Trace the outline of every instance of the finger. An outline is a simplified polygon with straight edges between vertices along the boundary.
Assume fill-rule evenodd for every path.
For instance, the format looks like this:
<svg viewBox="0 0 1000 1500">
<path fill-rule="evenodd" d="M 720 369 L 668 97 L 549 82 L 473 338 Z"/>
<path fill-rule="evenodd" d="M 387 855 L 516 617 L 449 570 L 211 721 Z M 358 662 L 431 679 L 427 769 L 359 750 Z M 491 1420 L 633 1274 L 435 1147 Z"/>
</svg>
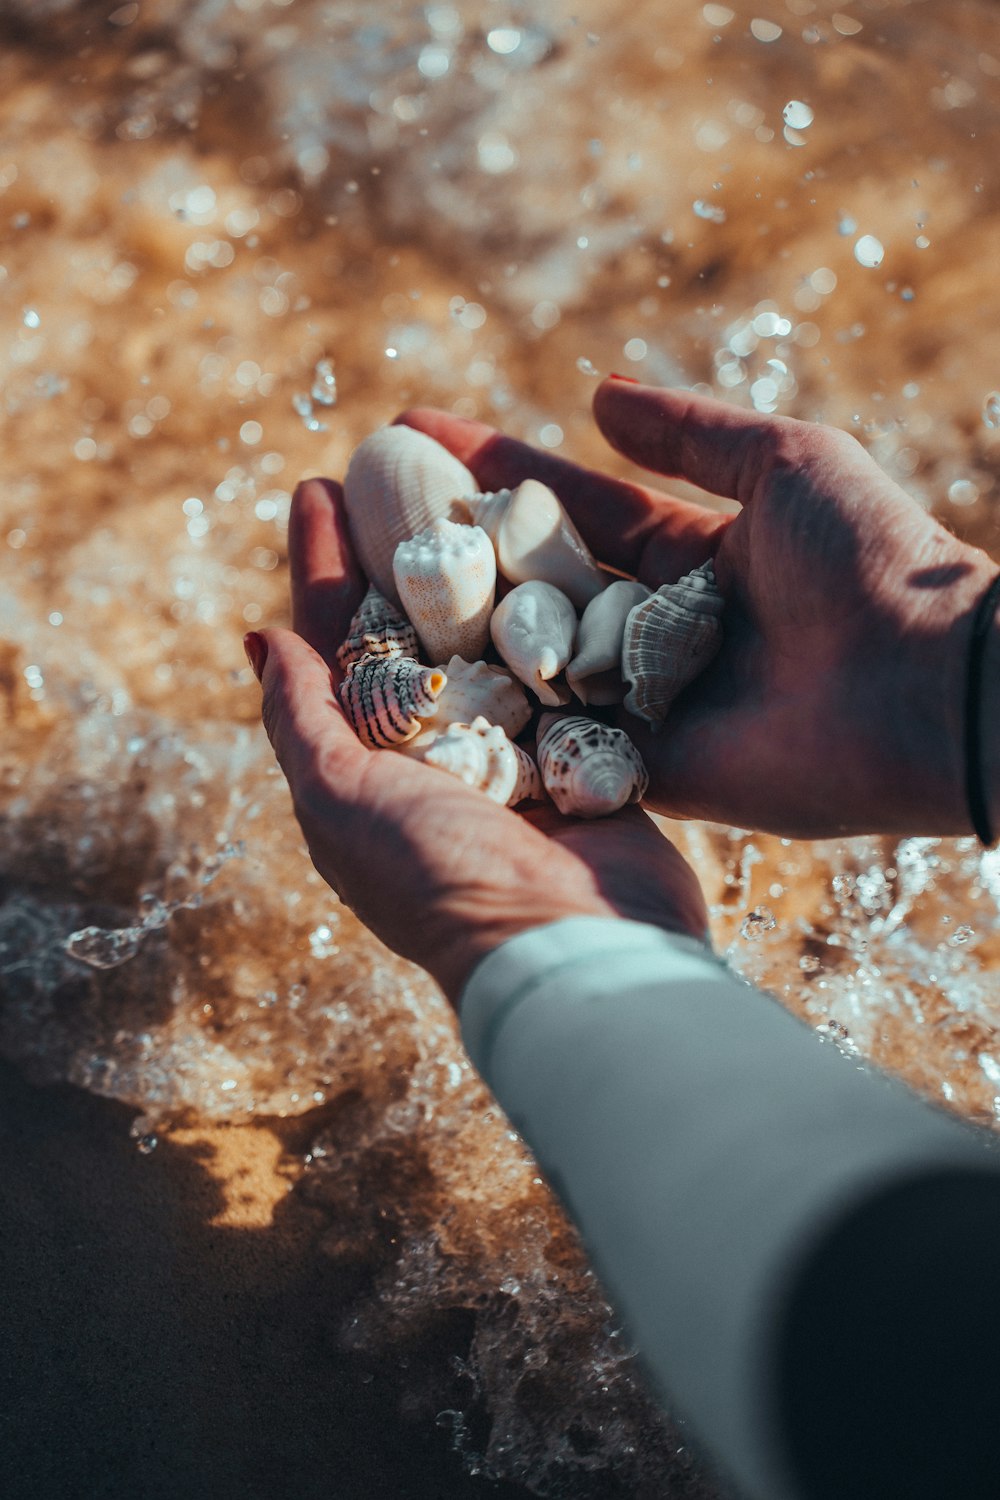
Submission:
<svg viewBox="0 0 1000 1500">
<path fill-rule="evenodd" d="M 556 493 L 595 556 L 609 567 L 659 583 L 681 575 L 713 554 L 719 532 L 728 519 L 704 508 L 624 480 L 611 478 L 533 448 L 482 423 L 461 419 L 436 410 L 418 408 L 403 413 L 396 422 L 417 428 L 444 445 L 471 469 L 481 487 L 488 490 L 513 487 L 528 477 L 540 479 Z"/>
<path fill-rule="evenodd" d="M 288 539 L 291 581 L 293 630 L 316 650 L 332 667 L 335 651 L 346 636 L 350 620 L 366 587 L 349 539 L 342 487 L 329 479 L 311 479 L 299 485 L 294 493 L 289 519 Z"/>
</svg>

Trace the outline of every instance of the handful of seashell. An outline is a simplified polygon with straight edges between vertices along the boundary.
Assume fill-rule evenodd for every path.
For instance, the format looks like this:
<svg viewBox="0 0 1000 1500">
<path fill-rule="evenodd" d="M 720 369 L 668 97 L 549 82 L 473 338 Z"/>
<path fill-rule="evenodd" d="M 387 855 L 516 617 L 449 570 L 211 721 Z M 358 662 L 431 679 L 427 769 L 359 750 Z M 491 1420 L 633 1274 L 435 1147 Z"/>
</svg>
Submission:
<svg viewBox="0 0 1000 1500">
<path fill-rule="evenodd" d="M 656 591 L 601 569 L 550 488 L 530 478 L 513 490 L 481 494 L 471 472 L 434 439 L 407 426 L 390 426 L 371 433 L 353 452 L 343 486 L 350 534 L 370 585 L 336 657 L 344 676 L 337 698 L 360 740 L 371 748 L 389 748 L 438 767 L 504 805 L 549 797 L 564 815 L 597 818 L 643 797 L 648 781 L 647 769 L 626 732 L 580 710 L 618 704 L 658 728 L 677 694 L 705 668 L 720 646 L 722 601 L 710 562 Z M 519 740 L 534 740 L 534 755 Z"/>
</svg>

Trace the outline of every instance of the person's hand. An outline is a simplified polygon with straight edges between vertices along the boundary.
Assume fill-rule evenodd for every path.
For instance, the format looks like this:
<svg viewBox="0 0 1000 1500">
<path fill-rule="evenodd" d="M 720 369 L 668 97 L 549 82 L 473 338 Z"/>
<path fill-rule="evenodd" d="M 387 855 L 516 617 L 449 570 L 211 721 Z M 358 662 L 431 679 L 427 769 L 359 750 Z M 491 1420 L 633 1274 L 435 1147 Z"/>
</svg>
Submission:
<svg viewBox="0 0 1000 1500">
<path fill-rule="evenodd" d="M 432 435 L 466 463 L 484 489 L 495 490 L 534 476 L 553 487 L 598 560 L 653 587 L 676 579 L 711 556 L 725 602 L 723 648 L 708 669 L 676 700 L 657 735 L 622 709 L 620 721 L 640 749 L 651 775 L 648 805 L 671 816 L 700 817 L 793 836 L 816 837 L 853 832 L 963 834 L 971 831 L 964 796 L 962 745 L 965 664 L 973 609 L 997 569 L 985 554 L 959 542 L 886 476 L 852 437 L 836 430 L 737 408 L 687 392 L 658 390 L 611 377 L 596 391 L 595 414 L 602 432 L 620 452 L 648 470 L 687 481 L 743 506 L 735 517 L 583 469 L 474 423 L 431 410 L 412 410 L 397 419 Z"/>
<path fill-rule="evenodd" d="M 708 927 L 705 904 L 694 874 L 645 813 L 635 806 L 594 822 L 565 818 L 541 805 L 522 817 L 443 772 L 386 750 L 370 751 L 359 742 L 334 697 L 335 654 L 364 588 L 347 536 L 340 486 L 315 479 L 299 487 L 293 500 L 289 534 L 294 629 L 253 632 L 247 638 L 247 653 L 263 687 L 263 716 L 315 866 L 341 898 L 388 947 L 426 968 L 454 1001 L 475 964 L 506 938 L 537 925 L 577 914 L 628 917 L 701 938 Z"/>
</svg>

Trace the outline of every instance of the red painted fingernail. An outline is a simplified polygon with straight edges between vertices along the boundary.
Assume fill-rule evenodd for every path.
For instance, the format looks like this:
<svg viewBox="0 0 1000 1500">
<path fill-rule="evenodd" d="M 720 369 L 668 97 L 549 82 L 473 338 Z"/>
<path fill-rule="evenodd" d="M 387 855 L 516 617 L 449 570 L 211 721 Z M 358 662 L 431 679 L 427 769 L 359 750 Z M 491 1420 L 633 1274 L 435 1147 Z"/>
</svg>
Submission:
<svg viewBox="0 0 1000 1500">
<path fill-rule="evenodd" d="M 267 643 L 263 636 L 257 632 L 251 631 L 246 634 L 243 641 L 244 648 L 250 665 L 260 683 L 262 675 L 268 652 Z"/>
<path fill-rule="evenodd" d="M 609 378 L 615 380 L 625 383 L 636 384 L 640 383 L 636 378 L 626 375 L 620 374 L 616 372 L 611 372 Z"/>
</svg>

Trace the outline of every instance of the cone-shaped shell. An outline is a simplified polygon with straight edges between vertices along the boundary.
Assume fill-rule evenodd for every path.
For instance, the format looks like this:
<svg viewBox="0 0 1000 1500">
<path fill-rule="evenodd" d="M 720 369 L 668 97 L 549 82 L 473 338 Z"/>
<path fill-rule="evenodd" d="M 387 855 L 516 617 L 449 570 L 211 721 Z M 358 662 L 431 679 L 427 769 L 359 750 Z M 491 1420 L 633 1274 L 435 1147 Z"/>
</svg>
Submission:
<svg viewBox="0 0 1000 1500">
<path fill-rule="evenodd" d="M 723 599 L 717 585 L 711 559 L 675 583 L 663 586 L 633 609 L 627 618 L 622 645 L 622 673 L 630 686 L 624 702 L 626 708 L 655 727 L 661 725 L 675 697 L 706 668 L 721 646 Z"/>
<path fill-rule="evenodd" d="M 483 529 L 439 518 L 417 534 L 398 543 L 394 561 L 394 576 L 398 596 L 406 613 L 416 629 L 427 657 L 438 662 L 456 654 L 471 662 L 482 656 L 489 641 L 489 627 L 495 593 L 496 563 L 492 545 Z"/>
<path fill-rule="evenodd" d="M 351 456 L 344 482 L 345 503 L 352 542 L 364 572 L 383 594 L 398 604 L 393 574 L 393 560 L 398 543 L 417 534 L 439 517 L 449 517 L 453 503 L 460 497 L 476 494 L 478 487 L 473 476 L 447 449 L 425 434 L 403 425 L 380 428 L 364 439 Z"/>
<path fill-rule="evenodd" d="M 417 654 L 417 635 L 412 625 L 395 605 L 385 598 L 372 584 L 351 620 L 347 636 L 337 652 L 337 662 L 343 672 L 347 671 L 351 663 L 369 655 L 392 657 L 400 656 L 415 658 Z"/>
<path fill-rule="evenodd" d="M 583 716 L 546 714 L 541 717 L 537 747 L 538 761 L 545 789 L 561 813 L 587 818 L 603 816 L 641 798 L 648 784 L 648 775 L 638 751 L 624 732 Z"/>
<path fill-rule="evenodd" d="M 610 576 L 601 570 L 553 491 L 537 480 L 527 479 L 513 490 L 505 490 L 466 501 L 472 520 L 486 530 L 494 544 L 499 571 L 509 581 L 517 585 L 530 580 L 546 581 L 558 588 L 581 610 L 607 585 Z"/>
<path fill-rule="evenodd" d="M 574 608 L 568 597 L 552 585 L 541 581 L 529 581 L 513 589 L 497 606 L 490 623 L 492 639 L 501 656 L 514 673 L 549 707 L 569 702 L 569 689 L 551 681 L 566 665 L 572 654 L 577 621 Z"/>
<path fill-rule="evenodd" d="M 524 729 L 530 719 L 532 710 L 523 687 L 505 669 L 480 661 L 468 662 L 455 654 L 441 668 L 447 673 L 447 684 L 437 703 L 434 723 L 440 730 L 452 722 L 469 723 L 480 716 L 491 724 L 498 725 L 512 739 Z"/>
<path fill-rule="evenodd" d="M 626 690 L 621 671 L 622 642 L 626 620 L 632 609 L 650 595 L 650 590 L 638 582 L 618 580 L 611 583 L 587 605 L 579 624 L 576 641 L 576 654 L 566 667 L 566 680 L 573 692 L 585 704 L 606 705 L 622 701 Z"/>
<path fill-rule="evenodd" d="M 408 658 L 371 656 L 352 664 L 337 691 L 337 697 L 345 714 L 361 741 L 370 748 L 382 748 L 401 743 L 417 735 L 423 720 L 432 717 L 436 711 L 436 701 L 446 684 L 446 674 L 439 668 L 426 667 Z"/>
<path fill-rule="evenodd" d="M 544 796 L 537 766 L 528 754 L 513 743 L 499 726 L 491 725 L 483 716 L 478 716 L 469 723 L 452 723 L 442 730 L 432 723 L 412 740 L 396 747 L 402 752 L 448 773 L 502 805 Z"/>
</svg>

